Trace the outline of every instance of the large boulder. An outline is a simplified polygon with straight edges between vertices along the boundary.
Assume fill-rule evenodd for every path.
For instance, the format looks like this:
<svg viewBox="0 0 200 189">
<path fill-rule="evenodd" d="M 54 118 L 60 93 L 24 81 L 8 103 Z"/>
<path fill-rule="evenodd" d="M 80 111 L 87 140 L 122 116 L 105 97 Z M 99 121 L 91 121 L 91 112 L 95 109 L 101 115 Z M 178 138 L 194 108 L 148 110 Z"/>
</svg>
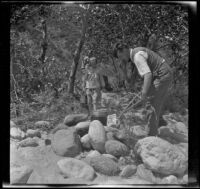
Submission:
<svg viewBox="0 0 200 189">
<path fill-rule="evenodd" d="M 95 120 L 91 122 L 89 127 L 89 131 L 88 133 L 91 140 L 90 141 L 91 144 L 93 148 L 94 149 L 100 152 L 101 153 L 103 153 L 105 150 L 106 135 L 104 127 L 100 121 L 96 120 Z"/>
<path fill-rule="evenodd" d="M 33 171 L 33 169 L 31 167 L 27 166 L 14 166 L 16 167 L 11 167 L 10 172 L 10 183 L 13 184 L 26 184 L 29 178 Z"/>
<path fill-rule="evenodd" d="M 64 120 L 64 124 L 68 126 L 74 126 L 80 122 L 86 121 L 88 117 L 88 115 L 86 114 L 70 114 L 66 116 Z"/>
<path fill-rule="evenodd" d="M 120 174 L 120 176 L 126 178 L 130 177 L 135 174 L 137 170 L 137 166 L 133 165 L 128 165 L 124 167 Z"/>
<path fill-rule="evenodd" d="M 39 141 L 34 138 L 27 138 L 23 140 L 18 143 L 18 147 L 35 147 L 39 145 L 38 142 Z"/>
<path fill-rule="evenodd" d="M 57 164 L 61 173 L 62 174 L 64 178 L 82 178 L 88 180 L 92 180 L 94 179 L 96 175 L 94 169 L 89 165 L 82 161 L 72 158 L 66 158 L 58 161 Z"/>
<path fill-rule="evenodd" d="M 39 130 L 39 129 L 34 130 L 32 129 L 28 129 L 26 132 L 26 137 L 32 137 L 30 138 L 37 137 L 41 138 L 41 134 Z"/>
<path fill-rule="evenodd" d="M 143 162 L 145 165 L 145 167 L 155 172 L 160 173 L 164 175 L 169 175 L 173 174 L 182 175 L 187 169 L 188 163 L 188 159 L 185 155 L 179 148 L 174 145 L 170 144 L 169 142 L 162 139 L 158 137 L 152 137 L 147 137 L 140 140 L 139 140 L 135 146 L 135 150 L 137 154 L 141 157 Z"/>
<path fill-rule="evenodd" d="M 116 175 L 120 172 L 120 168 L 119 168 L 118 164 L 111 159 L 102 155 L 98 156 L 97 156 L 90 158 L 89 164 L 90 162 L 90 164 L 95 170 L 96 171 L 100 173 L 105 175 L 112 176 Z"/>
<path fill-rule="evenodd" d="M 90 142 L 90 138 L 89 134 L 87 134 L 82 137 L 81 138 L 81 143 L 83 148 L 87 149 L 91 149 L 91 147 L 92 147 Z"/>
<path fill-rule="evenodd" d="M 75 125 L 75 128 L 77 132 L 80 136 L 82 136 L 88 133 L 90 122 L 91 121 L 85 121 L 83 122 L 79 122 L 79 123 Z"/>
<path fill-rule="evenodd" d="M 53 136 L 52 143 L 51 143 L 53 151 L 58 155 L 63 156 L 73 157 L 77 155 L 81 152 L 81 146 L 80 139 L 76 132 L 74 128 L 69 128 L 66 130 L 58 130 Z"/>
<path fill-rule="evenodd" d="M 171 141 L 170 139 L 171 139 L 177 143 L 182 142 L 188 142 L 188 130 L 185 124 L 181 122 L 175 122 L 177 123 L 166 125 L 168 126 L 163 126 L 158 129 L 159 136 L 162 138 L 165 138 Z"/>
<path fill-rule="evenodd" d="M 156 179 L 151 170 L 147 169 L 144 165 L 145 164 L 141 164 L 137 166 L 137 170 L 136 175 L 142 179 L 143 179 L 152 183 L 156 183 Z"/>
<path fill-rule="evenodd" d="M 10 132 L 10 134 L 11 138 L 15 139 L 20 140 L 24 139 L 26 136 L 24 132 L 20 130 L 20 128 L 15 127 L 11 127 Z"/>
<path fill-rule="evenodd" d="M 105 145 L 105 147 L 106 153 L 110 154 L 116 157 L 125 156 L 128 154 L 128 149 L 126 145 L 116 140 L 108 140 Z"/>
</svg>

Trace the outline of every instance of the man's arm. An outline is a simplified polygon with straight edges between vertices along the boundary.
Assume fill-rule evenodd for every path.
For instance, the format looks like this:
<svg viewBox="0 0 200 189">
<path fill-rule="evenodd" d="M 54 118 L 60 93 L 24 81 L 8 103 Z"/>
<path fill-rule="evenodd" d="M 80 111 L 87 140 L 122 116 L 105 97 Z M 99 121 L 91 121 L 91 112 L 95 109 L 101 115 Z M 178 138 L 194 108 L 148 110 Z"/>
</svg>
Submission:
<svg viewBox="0 0 200 189">
<path fill-rule="evenodd" d="M 149 89 L 151 85 L 152 79 L 152 74 L 150 71 L 148 74 L 147 72 L 144 76 L 144 82 L 142 92 L 142 99 L 146 99 L 146 97 L 148 93 Z"/>
</svg>

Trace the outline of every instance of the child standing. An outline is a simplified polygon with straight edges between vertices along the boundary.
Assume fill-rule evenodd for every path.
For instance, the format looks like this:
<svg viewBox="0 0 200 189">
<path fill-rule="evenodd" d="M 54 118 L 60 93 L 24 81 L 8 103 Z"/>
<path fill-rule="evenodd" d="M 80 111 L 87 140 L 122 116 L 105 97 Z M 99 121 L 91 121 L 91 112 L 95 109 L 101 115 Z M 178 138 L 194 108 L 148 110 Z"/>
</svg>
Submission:
<svg viewBox="0 0 200 189">
<path fill-rule="evenodd" d="M 85 64 L 85 70 L 86 72 L 83 78 L 83 86 L 82 86 L 87 96 L 87 100 L 89 111 L 89 115 L 91 115 L 92 111 L 96 111 L 97 109 L 101 107 L 101 91 L 104 86 L 100 75 L 98 72 L 97 66 L 97 62 L 95 57 L 91 57 Z"/>
</svg>

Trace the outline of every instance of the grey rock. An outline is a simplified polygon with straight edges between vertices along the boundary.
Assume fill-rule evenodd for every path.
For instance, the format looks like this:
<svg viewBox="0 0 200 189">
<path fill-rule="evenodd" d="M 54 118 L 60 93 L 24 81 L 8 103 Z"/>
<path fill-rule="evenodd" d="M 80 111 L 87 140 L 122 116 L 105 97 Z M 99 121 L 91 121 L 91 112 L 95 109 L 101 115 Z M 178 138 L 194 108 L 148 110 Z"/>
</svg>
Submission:
<svg viewBox="0 0 200 189">
<path fill-rule="evenodd" d="M 88 117 L 88 115 L 86 114 L 70 114 L 66 116 L 64 120 L 64 124 L 70 127 L 70 126 L 74 126 L 80 122 L 86 121 Z"/>
<path fill-rule="evenodd" d="M 21 147 L 35 147 L 39 145 L 37 140 L 34 138 L 27 138 L 19 142 L 18 146 Z"/>
<path fill-rule="evenodd" d="M 94 169 L 90 166 L 84 162 L 73 158 L 66 158 L 58 161 L 57 164 L 59 168 L 62 175 L 66 178 L 82 178 L 88 180 L 92 180 L 94 179 L 96 175 Z"/>
<path fill-rule="evenodd" d="M 128 165 L 124 167 L 120 174 L 121 177 L 125 177 L 126 178 L 130 177 L 135 174 L 137 170 L 137 166 L 133 165 Z"/>
<path fill-rule="evenodd" d="M 116 140 L 108 140 L 105 145 L 105 147 L 106 153 L 110 154 L 116 157 L 124 156 L 128 154 L 128 149 L 126 145 Z"/>
<path fill-rule="evenodd" d="M 11 167 L 10 174 L 10 180 L 11 184 L 26 184 L 29 178 L 33 171 L 33 169 L 31 167 L 27 166 L 18 166 L 16 167 Z"/>
<path fill-rule="evenodd" d="M 164 175 L 180 175 L 184 173 L 187 169 L 188 165 L 188 159 L 185 155 L 179 148 L 174 145 L 170 144 L 169 142 L 162 139 L 158 137 L 145 137 L 147 138 L 140 139 L 135 146 L 135 151 L 142 159 L 142 160 L 147 168 L 157 173 L 160 173 Z"/>
<path fill-rule="evenodd" d="M 109 158 L 101 155 L 102 156 L 96 156 L 92 158 L 89 159 L 90 166 L 91 165 L 94 169 L 94 170 L 102 174 L 112 176 L 119 174 L 120 170 L 118 164 Z"/>
<path fill-rule="evenodd" d="M 76 132 L 74 128 L 70 128 L 66 130 L 59 130 L 55 133 L 51 142 L 52 148 L 54 152 L 58 155 L 68 157 L 74 157 L 80 153 L 81 151 L 81 146 L 80 139 Z"/>
</svg>

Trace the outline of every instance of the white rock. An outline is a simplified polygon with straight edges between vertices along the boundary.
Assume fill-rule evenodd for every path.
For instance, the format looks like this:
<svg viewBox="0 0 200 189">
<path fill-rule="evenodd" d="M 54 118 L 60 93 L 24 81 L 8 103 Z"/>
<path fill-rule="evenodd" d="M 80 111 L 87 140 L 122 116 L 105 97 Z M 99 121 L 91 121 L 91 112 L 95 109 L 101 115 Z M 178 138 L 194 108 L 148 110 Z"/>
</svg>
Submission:
<svg viewBox="0 0 200 189">
<path fill-rule="evenodd" d="M 137 154 L 141 156 L 143 162 L 147 168 L 155 172 L 160 173 L 166 175 L 181 175 L 187 170 L 188 166 L 188 159 L 185 155 L 179 148 L 174 145 L 170 144 L 169 142 L 162 139 L 158 137 L 147 137 L 138 141 L 136 145 L 135 146 L 135 150 Z"/>
<path fill-rule="evenodd" d="M 91 144 L 93 148 L 94 149 L 102 153 L 105 151 L 106 134 L 105 131 L 104 127 L 100 121 L 96 120 L 95 120 L 90 123 L 90 124 L 88 133 L 91 140 L 90 141 Z"/>
<path fill-rule="evenodd" d="M 16 127 L 16 125 L 11 119 L 10 121 L 10 129 L 12 127 Z"/>
<path fill-rule="evenodd" d="M 10 180 L 11 184 L 26 184 L 29 178 L 33 171 L 33 169 L 27 166 L 21 166 L 17 167 L 11 167 L 10 174 Z"/>
<path fill-rule="evenodd" d="M 66 178 L 82 178 L 88 180 L 93 180 L 95 176 L 95 172 L 93 168 L 91 166 L 84 162 L 73 158 L 66 158 L 58 161 L 57 164 L 59 168 L 62 175 Z"/>
<path fill-rule="evenodd" d="M 18 128 L 16 127 L 12 127 L 10 130 L 10 136 L 15 139 L 21 140 L 25 138 L 25 133 Z"/>
<path fill-rule="evenodd" d="M 163 185 L 164 184 L 178 184 L 178 180 L 176 176 L 172 175 L 171 175 L 167 177 L 164 177 L 162 180 Z"/>
<path fill-rule="evenodd" d="M 87 134 L 82 137 L 81 138 L 81 142 L 83 147 L 87 149 L 90 149 L 91 147 L 89 134 Z"/>
</svg>

